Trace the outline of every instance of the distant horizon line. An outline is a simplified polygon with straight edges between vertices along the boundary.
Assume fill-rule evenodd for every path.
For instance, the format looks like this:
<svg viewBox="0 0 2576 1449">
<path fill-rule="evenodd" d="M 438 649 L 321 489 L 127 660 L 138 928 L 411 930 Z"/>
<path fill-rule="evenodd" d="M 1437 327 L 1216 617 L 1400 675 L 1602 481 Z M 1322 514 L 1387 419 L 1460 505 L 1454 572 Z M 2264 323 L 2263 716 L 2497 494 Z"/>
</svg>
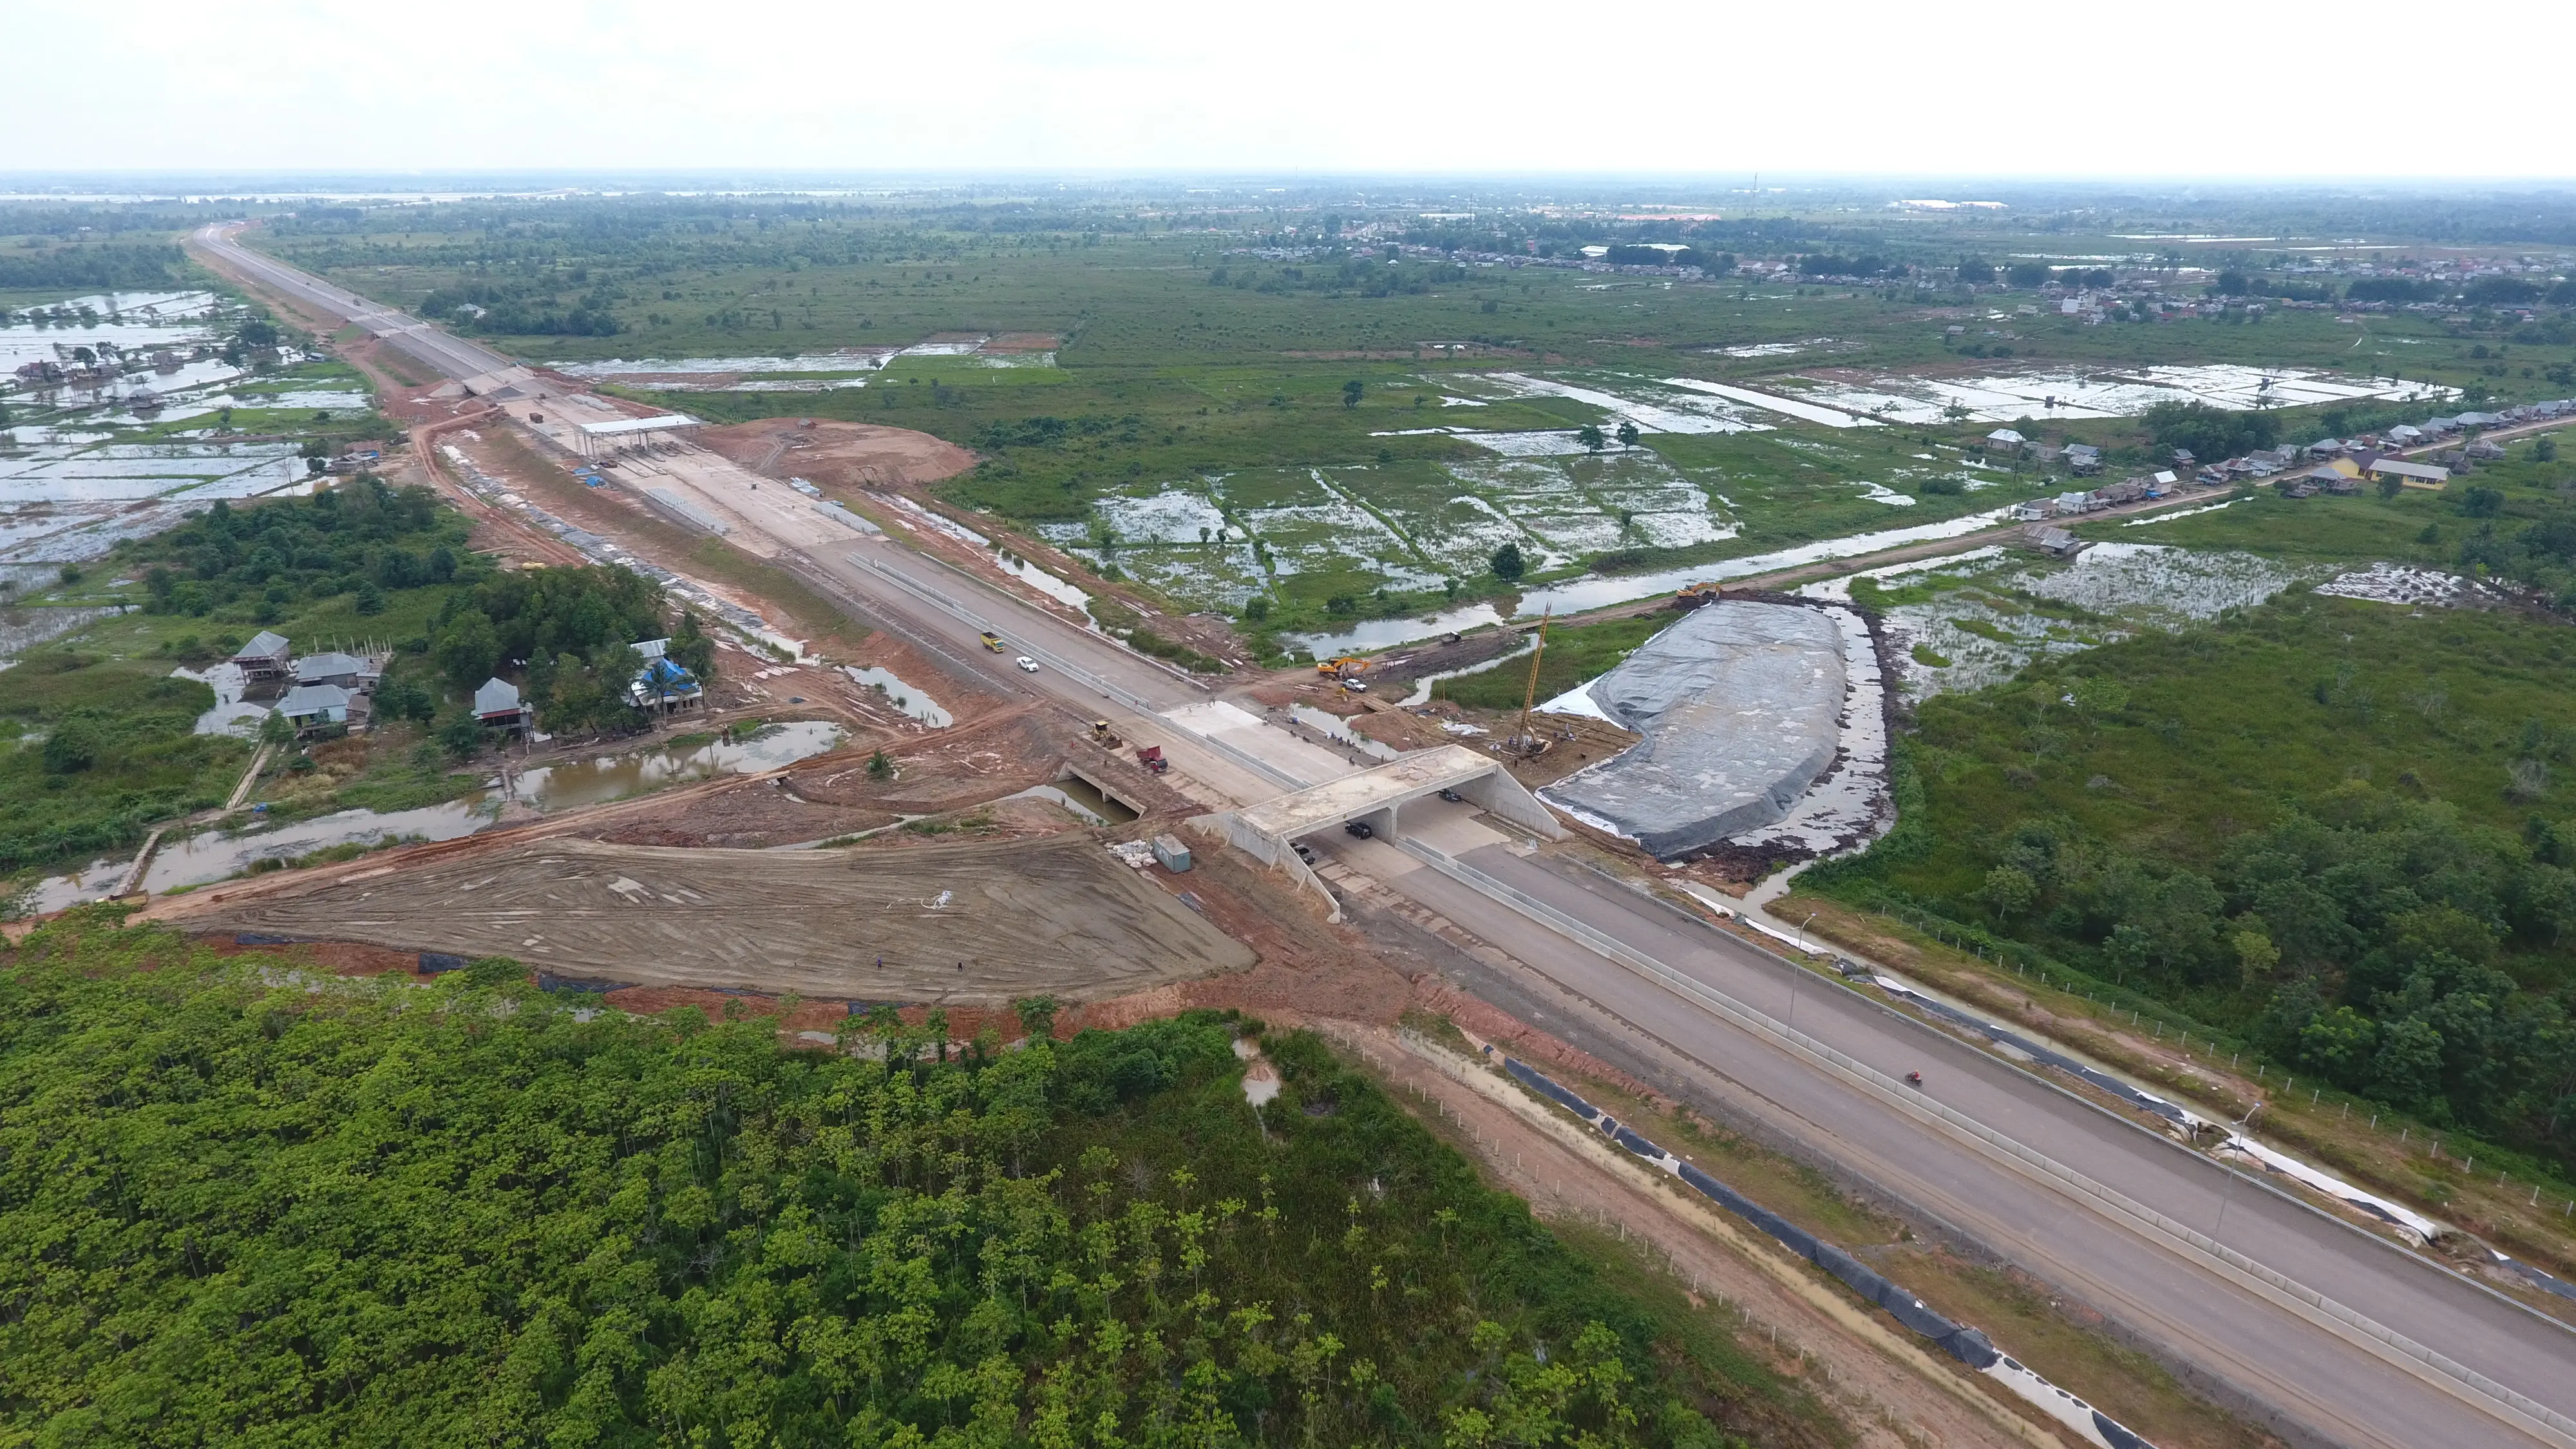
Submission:
<svg viewBox="0 0 2576 1449">
<path fill-rule="evenodd" d="M 220 190 L 223 183 L 278 181 L 365 183 L 387 191 L 419 190 L 423 182 L 550 181 L 575 190 L 584 181 L 728 183 L 946 183 L 1041 180 L 1099 186 L 1193 182 L 1218 186 L 1283 185 L 1302 188 L 1359 183 L 1386 185 L 1462 184 L 1485 186 L 1525 183 L 1603 187 L 1638 185 L 1713 189 L 1717 194 L 1755 194 L 1834 187 L 1988 187 L 2100 192 L 2145 186 L 2216 193 L 2261 189 L 2451 191 L 2509 186 L 2576 191 L 2576 174 L 2383 175 L 2340 173 L 2211 176 L 2174 173 L 2089 174 L 1788 169 L 1669 170 L 1431 169 L 1379 170 L 1331 167 L 1223 168 L 1160 166 L 1043 167 L 987 165 L 857 168 L 741 163 L 683 166 L 423 167 L 371 168 L 317 165 L 216 168 L 60 167 L 0 169 L 0 190 L 22 182 L 41 192 L 81 182 L 118 181 L 140 191 L 170 188 Z"/>
</svg>

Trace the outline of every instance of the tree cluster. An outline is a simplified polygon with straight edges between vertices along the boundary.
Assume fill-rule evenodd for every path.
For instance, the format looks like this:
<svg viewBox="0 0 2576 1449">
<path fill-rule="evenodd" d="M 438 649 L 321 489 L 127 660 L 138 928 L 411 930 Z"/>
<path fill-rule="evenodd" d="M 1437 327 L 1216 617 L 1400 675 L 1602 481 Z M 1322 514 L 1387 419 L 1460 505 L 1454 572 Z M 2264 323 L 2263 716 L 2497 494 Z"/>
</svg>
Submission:
<svg viewBox="0 0 2576 1449">
<path fill-rule="evenodd" d="M 149 612 L 202 616 L 242 600 L 252 600 L 260 622 L 273 622 L 290 602 L 351 594 L 359 613 L 381 612 L 388 591 L 450 582 L 469 566 L 461 519 L 442 512 L 427 487 L 391 488 L 373 475 L 361 476 L 307 498 L 279 500 L 239 510 L 219 499 L 201 517 L 147 539 L 120 544 L 120 558 L 141 565 Z"/>
<path fill-rule="evenodd" d="M 415 307 L 420 315 L 486 334 L 522 336 L 542 335 L 609 336 L 624 330 L 613 308 L 621 295 L 607 288 L 596 288 L 565 306 L 551 279 L 531 281 L 465 283 L 433 290 Z"/>
<path fill-rule="evenodd" d="M 2060 822 L 2025 820 L 1999 841 L 1978 898 L 1999 922 L 2133 984 L 2185 991 L 2245 992 L 2267 1002 L 2254 1031 L 2276 1055 L 2341 1085 L 2439 1123 L 2457 1123 L 2512 1140 L 2543 1138 L 2576 1100 L 2576 1034 L 2555 994 L 2527 990 L 2499 967 L 2509 946 L 2555 948 L 2576 923 L 2576 837 L 2537 822 L 2525 838 L 2463 824 L 2446 805 L 2400 799 L 2355 783 L 2232 842 L 2209 874 L 2125 853 Z"/>
<path fill-rule="evenodd" d="M 638 713 L 626 694 L 643 665 L 634 643 L 667 635 L 664 593 L 653 581 L 619 566 L 504 572 L 451 596 L 430 629 L 429 654 L 441 674 L 457 691 L 469 691 L 499 672 L 523 672 L 527 698 L 552 728 L 615 728 L 637 723 Z M 685 617 L 673 645 L 686 651 L 702 684 L 711 680 L 713 649 L 692 617 Z"/>
<path fill-rule="evenodd" d="M 2160 456 L 2185 448 L 2201 461 L 2210 462 L 2273 446 L 2279 439 L 2279 419 L 2265 411 L 2240 412 L 2221 408 L 2204 402 L 2168 400 L 2151 405 L 2138 420 Z"/>
<path fill-rule="evenodd" d="M 79 245 L 68 245 L 0 251 L 0 290 L 95 288 L 104 290 L 169 288 L 178 285 L 189 271 L 180 247 L 164 243 L 133 241 Z"/>
<path fill-rule="evenodd" d="M 428 986 L 271 980 L 285 963 L 203 956 L 172 935 L 73 919 L 32 936 L 0 975 L 0 1355 L 12 1368 L 0 1422 L 31 1443 L 183 1444 L 257 1436 L 304 1442 L 1122 1449 L 1331 1444 L 1701 1449 L 1740 1445 L 1703 1415 L 1759 1413 L 1761 1371 L 1684 1354 L 1505 1197 L 1309 1037 L 1268 1037 L 1286 1085 L 1257 1118 L 1230 1046 L 1244 1024 L 1212 1012 L 1000 1052 L 992 1034 L 955 1044 L 940 1014 L 908 1027 L 884 1010 L 846 1022 L 850 1052 L 783 1049 L 775 1017 L 711 1023 L 693 1007 L 645 1020 L 529 989 L 516 962 L 484 960 Z"/>
</svg>

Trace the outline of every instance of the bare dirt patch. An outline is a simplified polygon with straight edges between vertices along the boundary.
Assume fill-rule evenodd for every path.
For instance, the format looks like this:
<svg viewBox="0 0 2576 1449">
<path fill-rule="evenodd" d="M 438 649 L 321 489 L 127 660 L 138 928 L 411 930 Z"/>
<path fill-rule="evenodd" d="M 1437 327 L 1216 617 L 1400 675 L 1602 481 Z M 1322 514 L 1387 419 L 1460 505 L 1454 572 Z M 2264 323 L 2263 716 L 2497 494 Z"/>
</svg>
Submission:
<svg viewBox="0 0 2576 1449">
<path fill-rule="evenodd" d="M 355 942 L 339 941 L 298 942 L 285 945 L 239 941 L 236 933 L 200 936 L 198 942 L 220 956 L 253 953 L 279 955 L 343 976 L 417 975 L 419 952 Z"/>
<path fill-rule="evenodd" d="M 809 427 L 799 418 L 773 418 L 705 430 L 697 441 L 746 468 L 770 476 L 800 476 L 844 500 L 858 490 L 918 488 L 942 481 L 972 467 L 976 460 L 971 451 L 925 433 L 880 425 L 814 420 Z"/>
<path fill-rule="evenodd" d="M 238 900 L 211 912 L 215 927 L 477 956 L 509 955 L 559 975 L 651 985 L 727 987 L 870 999 L 1001 1002 L 1038 992 L 1085 1000 L 1252 966 L 1254 953 L 1130 870 L 1085 836 L 997 844 L 932 845 L 896 851 L 737 851 L 640 847 L 558 839 L 427 861 L 380 877 L 333 880 Z"/>
</svg>

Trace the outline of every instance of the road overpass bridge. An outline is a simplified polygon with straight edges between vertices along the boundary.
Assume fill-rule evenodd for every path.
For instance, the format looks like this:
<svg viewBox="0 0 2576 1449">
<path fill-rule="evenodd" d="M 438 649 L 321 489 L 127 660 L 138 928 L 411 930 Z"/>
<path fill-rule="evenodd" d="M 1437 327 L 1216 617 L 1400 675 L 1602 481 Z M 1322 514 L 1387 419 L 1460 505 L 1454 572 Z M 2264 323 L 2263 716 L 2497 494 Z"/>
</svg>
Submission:
<svg viewBox="0 0 2576 1449">
<path fill-rule="evenodd" d="M 1303 878 L 1308 872 L 1292 847 L 1295 839 L 1356 821 L 1365 822 L 1379 837 L 1396 837 L 1398 811 L 1406 801 L 1450 791 L 1495 817 L 1546 839 L 1561 838 L 1566 832 L 1546 808 L 1497 761 L 1460 745 L 1442 745 L 1234 810 L 1215 813 L 1192 822 L 1202 832 L 1220 836 L 1260 860 Z"/>
</svg>

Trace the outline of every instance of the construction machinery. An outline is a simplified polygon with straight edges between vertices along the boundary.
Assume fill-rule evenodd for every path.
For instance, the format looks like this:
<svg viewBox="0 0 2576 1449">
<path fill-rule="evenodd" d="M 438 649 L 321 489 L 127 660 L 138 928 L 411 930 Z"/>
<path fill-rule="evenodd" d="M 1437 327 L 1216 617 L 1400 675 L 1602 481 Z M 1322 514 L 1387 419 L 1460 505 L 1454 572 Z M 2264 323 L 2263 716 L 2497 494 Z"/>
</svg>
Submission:
<svg viewBox="0 0 2576 1449">
<path fill-rule="evenodd" d="M 1317 661 L 1315 668 L 1318 676 L 1338 680 L 1354 677 L 1366 669 L 1369 661 L 1356 655 Z"/>
<path fill-rule="evenodd" d="M 1116 750 L 1123 744 L 1121 737 L 1114 732 L 1108 720 L 1095 720 L 1091 726 L 1090 738 L 1093 743 L 1105 749 Z"/>
<path fill-rule="evenodd" d="M 1135 750 L 1136 759 L 1142 767 L 1155 774 L 1160 774 L 1168 770 L 1169 765 L 1160 746 L 1143 746 Z"/>
<path fill-rule="evenodd" d="M 1677 610 L 1687 611 L 1721 599 L 1723 595 L 1723 585 L 1713 582 L 1689 584 L 1677 591 L 1672 601 L 1672 607 Z"/>
<path fill-rule="evenodd" d="M 1523 757 L 1532 757 L 1544 752 L 1551 742 L 1531 730 L 1530 716 L 1535 704 L 1535 693 L 1545 648 L 1547 630 L 1552 614 L 1552 609 L 1544 613 L 1538 627 L 1525 689 L 1524 705 L 1519 718 L 1517 732 L 1500 743 L 1503 751 Z"/>
<path fill-rule="evenodd" d="M 1005 652 L 1005 642 L 997 633 L 987 630 L 979 634 L 980 643 L 991 652 L 998 654 Z"/>
</svg>

